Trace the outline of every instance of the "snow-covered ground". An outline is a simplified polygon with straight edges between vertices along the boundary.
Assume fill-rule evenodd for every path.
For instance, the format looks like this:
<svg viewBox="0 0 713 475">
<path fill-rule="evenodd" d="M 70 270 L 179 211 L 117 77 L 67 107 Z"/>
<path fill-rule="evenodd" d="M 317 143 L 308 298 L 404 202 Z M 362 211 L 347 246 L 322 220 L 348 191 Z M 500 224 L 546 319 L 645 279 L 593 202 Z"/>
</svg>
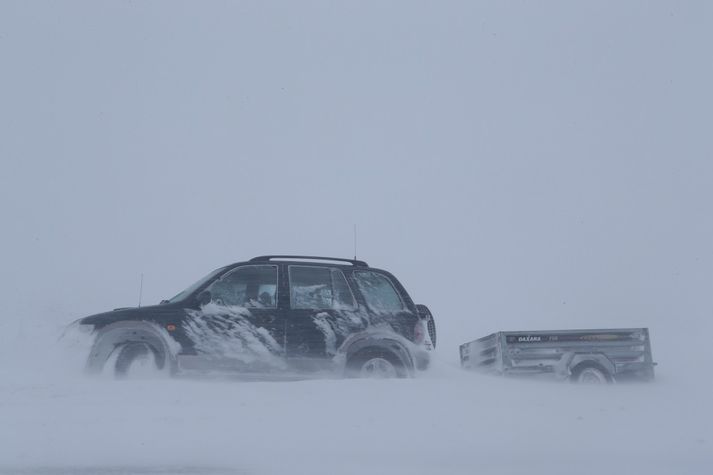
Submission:
<svg viewBox="0 0 713 475">
<path fill-rule="evenodd" d="M 224 378 L 136 380 L 87 379 L 80 374 L 78 364 L 54 342 L 55 330 L 32 326 L 32 333 L 5 342 L 0 390 L 0 473 L 45 474 L 140 474 L 167 473 L 330 474 L 537 473 L 642 473 L 655 474 L 706 473 L 713 460 L 713 437 L 711 433 L 710 385 L 674 361 L 667 361 L 655 383 L 593 387 L 498 378 L 467 373 L 458 368 L 452 347 L 439 349 L 433 369 L 414 380 L 312 380 L 293 382 L 243 382 Z"/>
</svg>

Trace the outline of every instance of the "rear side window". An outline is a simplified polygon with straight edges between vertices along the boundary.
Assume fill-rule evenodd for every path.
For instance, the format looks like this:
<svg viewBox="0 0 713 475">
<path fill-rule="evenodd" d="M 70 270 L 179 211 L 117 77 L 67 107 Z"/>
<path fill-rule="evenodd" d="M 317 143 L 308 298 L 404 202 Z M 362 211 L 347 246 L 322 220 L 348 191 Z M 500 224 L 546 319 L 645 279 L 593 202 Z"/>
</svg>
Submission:
<svg viewBox="0 0 713 475">
<path fill-rule="evenodd" d="M 390 280 L 384 275 L 370 271 L 356 271 L 353 275 L 354 279 L 368 306 L 373 310 L 377 312 L 391 312 L 404 310 L 404 305 L 398 293 L 395 289 Z"/>
<path fill-rule="evenodd" d="M 289 266 L 289 272 L 291 307 L 295 309 L 329 309 L 354 308 L 356 303 L 343 274 L 339 269 L 323 267 L 307 266 Z"/>
</svg>

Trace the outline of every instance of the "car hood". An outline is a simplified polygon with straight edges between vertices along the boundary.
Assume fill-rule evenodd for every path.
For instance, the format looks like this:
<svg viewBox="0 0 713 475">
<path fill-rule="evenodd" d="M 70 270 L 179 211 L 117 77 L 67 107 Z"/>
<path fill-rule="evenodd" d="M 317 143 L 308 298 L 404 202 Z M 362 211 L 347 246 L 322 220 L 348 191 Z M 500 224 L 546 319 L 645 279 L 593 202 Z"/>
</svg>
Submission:
<svg viewBox="0 0 713 475">
<path fill-rule="evenodd" d="M 161 304 L 148 306 L 118 308 L 111 311 L 99 313 L 78 319 L 76 323 L 84 325 L 104 326 L 118 321 L 131 320 L 155 320 L 162 316 L 175 315 L 181 308 L 174 304 Z"/>
</svg>

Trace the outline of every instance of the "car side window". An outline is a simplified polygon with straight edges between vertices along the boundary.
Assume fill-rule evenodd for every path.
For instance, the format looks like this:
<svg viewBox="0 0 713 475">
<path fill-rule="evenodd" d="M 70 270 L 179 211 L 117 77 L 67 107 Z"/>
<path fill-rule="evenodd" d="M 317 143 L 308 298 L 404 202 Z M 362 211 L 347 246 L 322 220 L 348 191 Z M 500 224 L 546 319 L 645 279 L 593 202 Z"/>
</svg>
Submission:
<svg viewBox="0 0 713 475">
<path fill-rule="evenodd" d="M 239 306 L 249 308 L 277 308 L 277 266 L 269 265 L 256 265 L 239 267 L 229 272 L 208 287 L 211 295 L 211 303 L 229 306 Z"/>
<path fill-rule="evenodd" d="M 353 277 L 368 306 L 373 310 L 377 312 L 388 312 L 401 311 L 405 308 L 401 298 L 391 282 L 387 277 L 379 273 L 370 271 L 357 271 L 353 273 Z"/>
<path fill-rule="evenodd" d="M 343 273 L 338 269 L 334 268 L 310 266 L 289 266 L 289 274 L 291 307 L 295 309 L 326 309 L 355 308 L 355 301 Z"/>
</svg>

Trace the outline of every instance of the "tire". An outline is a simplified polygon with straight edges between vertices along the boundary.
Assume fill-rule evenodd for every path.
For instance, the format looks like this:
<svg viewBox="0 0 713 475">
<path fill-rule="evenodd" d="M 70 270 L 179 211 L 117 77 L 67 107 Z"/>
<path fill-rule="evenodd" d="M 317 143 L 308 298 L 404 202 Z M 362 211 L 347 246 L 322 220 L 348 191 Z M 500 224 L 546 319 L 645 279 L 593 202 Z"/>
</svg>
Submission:
<svg viewBox="0 0 713 475">
<path fill-rule="evenodd" d="M 573 383 L 580 384 L 594 384 L 598 385 L 605 384 L 609 384 L 613 382 L 613 378 L 608 371 L 599 365 L 593 364 L 581 364 L 573 369 L 570 379 Z"/>
<path fill-rule="evenodd" d="M 132 377 L 132 367 L 139 362 L 145 363 L 145 377 L 155 376 L 161 373 L 172 375 L 177 371 L 176 362 L 172 355 L 168 344 L 154 326 L 143 322 L 121 321 L 109 325 L 101 330 L 96 336 L 86 362 L 85 371 L 90 375 L 106 377 Z"/>
<path fill-rule="evenodd" d="M 359 352 L 348 360 L 346 377 L 357 378 L 384 379 L 406 378 L 408 373 L 399 358 L 389 351 L 378 349 L 367 349 Z"/>
<path fill-rule="evenodd" d="M 129 378 L 133 376 L 139 376 L 148 377 L 163 374 L 167 366 L 165 359 L 149 345 L 143 342 L 129 342 L 116 349 L 118 352 L 114 365 L 114 376 L 119 379 Z"/>
<path fill-rule="evenodd" d="M 436 348 L 436 336 L 437 338 L 436 330 L 435 321 L 432 314 L 427 306 L 422 304 L 418 304 L 416 305 L 420 318 L 427 318 L 427 328 L 431 342 L 434 348 Z"/>
</svg>

